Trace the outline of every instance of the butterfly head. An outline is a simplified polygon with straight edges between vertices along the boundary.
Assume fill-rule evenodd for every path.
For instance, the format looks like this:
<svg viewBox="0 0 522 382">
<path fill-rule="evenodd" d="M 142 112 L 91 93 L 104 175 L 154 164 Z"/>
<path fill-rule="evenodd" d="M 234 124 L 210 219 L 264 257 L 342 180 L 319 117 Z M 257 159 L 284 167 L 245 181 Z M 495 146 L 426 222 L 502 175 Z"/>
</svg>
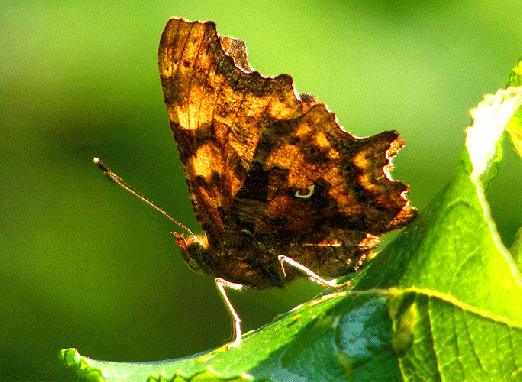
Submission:
<svg viewBox="0 0 522 382">
<path fill-rule="evenodd" d="M 180 248 L 183 258 L 191 270 L 208 274 L 212 273 L 210 266 L 205 259 L 208 259 L 209 250 L 209 246 L 207 238 L 205 235 L 190 235 L 184 239 L 183 235 L 176 232 L 171 232 Z"/>
</svg>

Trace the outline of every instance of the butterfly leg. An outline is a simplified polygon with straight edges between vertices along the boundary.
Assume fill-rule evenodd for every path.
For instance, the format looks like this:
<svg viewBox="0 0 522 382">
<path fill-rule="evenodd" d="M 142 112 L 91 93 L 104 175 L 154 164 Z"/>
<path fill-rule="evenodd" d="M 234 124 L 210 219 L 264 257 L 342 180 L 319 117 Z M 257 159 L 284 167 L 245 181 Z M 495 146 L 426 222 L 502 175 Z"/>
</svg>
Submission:
<svg viewBox="0 0 522 382">
<path fill-rule="evenodd" d="M 227 306 L 228 309 L 233 318 L 234 322 L 234 341 L 230 344 L 226 346 L 229 348 L 234 347 L 240 344 L 241 340 L 241 320 L 239 316 L 235 310 L 226 293 L 225 288 L 236 290 L 245 290 L 245 285 L 233 283 L 221 278 L 215 278 L 215 282 L 218 289 Z"/>
<path fill-rule="evenodd" d="M 326 280 L 318 275 L 308 268 L 296 261 L 289 257 L 283 255 L 279 255 L 278 258 L 280 262 L 284 275 L 286 276 L 285 268 L 285 264 L 294 267 L 298 269 L 307 275 L 311 281 L 313 281 L 322 286 L 331 288 L 336 289 L 342 288 L 350 285 L 350 281 L 340 284 L 336 284 L 336 279 L 332 280 Z"/>
</svg>

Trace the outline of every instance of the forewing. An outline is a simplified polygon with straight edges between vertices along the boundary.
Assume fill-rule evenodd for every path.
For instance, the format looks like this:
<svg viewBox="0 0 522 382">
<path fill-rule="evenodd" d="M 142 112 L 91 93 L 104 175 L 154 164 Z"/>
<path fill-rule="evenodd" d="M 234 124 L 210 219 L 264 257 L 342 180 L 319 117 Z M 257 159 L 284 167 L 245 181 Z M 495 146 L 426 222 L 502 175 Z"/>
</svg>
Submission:
<svg viewBox="0 0 522 382">
<path fill-rule="evenodd" d="M 189 22 L 183 19 L 171 18 L 162 35 L 159 50 L 159 68 L 164 97 L 172 130 L 177 144 L 196 215 L 212 244 L 219 242 L 224 226 L 224 216 L 231 202 L 246 178 L 260 134 L 272 120 L 271 115 L 278 114 L 292 119 L 302 113 L 302 107 L 295 97 L 291 77 L 283 75 L 276 78 L 265 78 L 257 72 L 252 72 L 248 64 L 245 45 L 239 40 L 218 36 L 214 22 Z"/>
</svg>

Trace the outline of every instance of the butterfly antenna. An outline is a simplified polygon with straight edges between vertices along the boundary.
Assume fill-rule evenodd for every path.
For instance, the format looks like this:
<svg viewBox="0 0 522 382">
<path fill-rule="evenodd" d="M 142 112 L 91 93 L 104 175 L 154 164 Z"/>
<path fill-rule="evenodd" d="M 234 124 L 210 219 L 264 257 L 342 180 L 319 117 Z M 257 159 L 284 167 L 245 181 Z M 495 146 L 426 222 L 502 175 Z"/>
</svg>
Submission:
<svg viewBox="0 0 522 382">
<path fill-rule="evenodd" d="M 115 173 L 103 164 L 99 158 L 93 158 L 93 161 L 96 166 L 100 168 L 109 179 L 124 189 L 140 199 L 161 213 L 181 228 L 188 232 L 190 236 L 193 235 L 192 231 L 187 227 L 175 219 L 171 216 L 165 211 L 157 206 L 152 202 L 146 198 L 139 194 L 131 188 Z"/>
</svg>

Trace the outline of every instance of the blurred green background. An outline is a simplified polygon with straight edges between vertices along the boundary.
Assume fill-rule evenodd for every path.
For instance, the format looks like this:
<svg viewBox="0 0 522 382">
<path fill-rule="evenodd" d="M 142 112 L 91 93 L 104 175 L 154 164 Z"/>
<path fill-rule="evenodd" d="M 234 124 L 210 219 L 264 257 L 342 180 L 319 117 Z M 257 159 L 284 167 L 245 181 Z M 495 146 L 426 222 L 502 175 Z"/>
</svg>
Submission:
<svg viewBox="0 0 522 382">
<path fill-rule="evenodd" d="M 489 93 L 503 86 L 522 51 L 522 5 L 519 0 L 369 1 L 192 1 L 3 1 L 1 22 L 0 193 L 0 354 L 1 380 L 70 380 L 74 376 L 59 365 L 58 352 L 69 346 L 92 358 L 117 361 L 146 361 L 182 357 L 221 345 L 231 336 L 231 321 L 210 277 L 194 274 L 185 265 L 169 232 L 178 228 L 155 211 L 108 181 L 91 162 L 96 155 L 130 184 L 193 229 L 198 230 L 165 111 L 156 62 L 157 44 L 169 16 L 216 21 L 220 34 L 240 38 L 247 42 L 251 66 L 265 75 L 292 74 L 298 91 L 312 93 L 336 113 L 339 123 L 360 137 L 396 128 L 408 142 L 395 161 L 394 178 L 410 183 L 412 204 L 422 209 L 452 176 L 464 141 L 464 129 L 469 123 L 468 110 Z M 306 281 L 298 281 L 282 291 L 230 293 L 247 331 L 261 326 L 322 289 Z M 521 221 L 520 162 L 508 149 L 498 175 L 487 191 L 504 242 L 509 246 Z"/>
</svg>

